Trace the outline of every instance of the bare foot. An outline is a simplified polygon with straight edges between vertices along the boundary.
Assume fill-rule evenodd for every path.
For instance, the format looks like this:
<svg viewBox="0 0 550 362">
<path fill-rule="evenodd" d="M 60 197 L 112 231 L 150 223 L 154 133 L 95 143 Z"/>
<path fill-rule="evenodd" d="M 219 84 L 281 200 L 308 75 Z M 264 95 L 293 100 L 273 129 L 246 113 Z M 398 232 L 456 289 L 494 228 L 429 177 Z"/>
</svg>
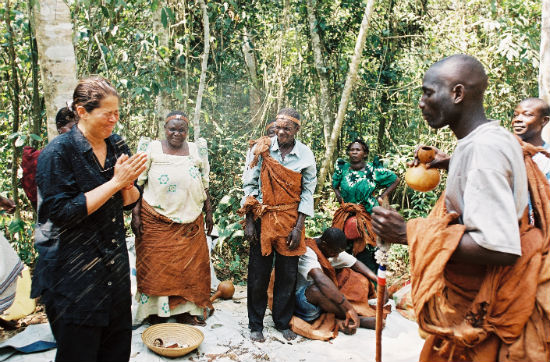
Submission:
<svg viewBox="0 0 550 362">
<path fill-rule="evenodd" d="M 376 317 L 360 317 L 360 327 L 368 329 L 373 329 L 373 331 L 376 327 Z M 384 320 L 382 325 L 384 328 L 385 322 L 385 321 Z"/>
<path fill-rule="evenodd" d="M 192 325 L 199 326 L 205 326 L 206 322 L 197 316 L 190 315 L 189 313 L 182 313 L 184 314 L 179 314 L 175 316 L 176 322 L 179 323 Z"/>
<path fill-rule="evenodd" d="M 146 321 L 147 322 L 152 325 L 158 324 L 165 323 L 167 322 L 168 318 L 164 317 L 159 317 L 158 315 L 154 314 L 151 315 L 150 314 Z"/>
<path fill-rule="evenodd" d="M 285 339 L 289 341 L 292 340 L 293 340 L 298 336 L 293 331 L 289 329 L 284 329 L 286 330 L 280 330 L 280 331 Z"/>
<path fill-rule="evenodd" d="M 262 332 L 263 331 L 251 331 L 251 333 L 250 337 L 252 341 L 261 342 L 265 342 L 265 338 Z"/>
</svg>

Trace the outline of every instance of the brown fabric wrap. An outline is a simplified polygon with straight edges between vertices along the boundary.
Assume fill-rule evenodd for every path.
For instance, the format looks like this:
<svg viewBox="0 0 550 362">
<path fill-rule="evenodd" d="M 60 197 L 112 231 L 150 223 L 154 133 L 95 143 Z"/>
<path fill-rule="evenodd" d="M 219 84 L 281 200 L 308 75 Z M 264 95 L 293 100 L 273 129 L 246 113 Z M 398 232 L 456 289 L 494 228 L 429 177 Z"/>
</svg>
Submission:
<svg viewBox="0 0 550 362">
<path fill-rule="evenodd" d="M 370 280 L 361 274 L 354 271 L 349 268 L 343 268 L 337 271 L 332 266 L 328 260 L 319 249 L 314 239 L 308 238 L 305 244 L 312 249 L 316 254 L 324 273 L 333 281 L 340 291 L 352 305 L 359 316 L 374 317 L 376 313 L 375 307 L 368 304 L 368 299 L 376 296 L 374 286 Z M 338 322 L 333 313 L 322 313 L 320 317 L 311 323 L 307 322 L 296 316 L 293 316 L 290 322 L 291 329 L 296 333 L 307 338 L 326 341 L 335 338 L 338 334 Z M 267 294 L 272 296 L 272 290 L 274 282 L 274 273 L 272 273 L 270 284 L 270 293 Z M 390 310 L 384 309 L 384 318 L 389 314 Z"/>
<path fill-rule="evenodd" d="M 412 219 L 406 224 L 411 262 L 412 297 L 419 327 L 428 335 L 419 361 L 550 361 L 550 312 L 550 269 L 548 257 L 550 238 L 547 227 L 550 220 L 550 188 L 545 178 L 531 158 L 538 150 L 533 146 L 522 143 L 532 204 L 535 210 L 536 227 L 529 225 L 526 212 L 520 223 L 522 255 L 512 266 L 478 266 L 451 262 L 450 257 L 456 249 L 465 230 L 463 225 L 453 224 L 458 216 L 446 213 L 443 194 L 427 219 Z"/>
<path fill-rule="evenodd" d="M 210 299 L 210 272 L 209 255 L 204 227 L 202 213 L 193 223 L 183 224 L 176 223 L 156 211 L 142 199 L 141 218 L 144 232 L 140 240 L 136 240 L 136 262 L 138 289 L 140 292 L 155 296 L 169 296 L 170 309 L 189 300 L 202 308 L 207 307 L 213 309 Z"/>
<path fill-rule="evenodd" d="M 376 241 L 374 237 L 374 233 L 371 220 L 371 215 L 367 213 L 363 205 L 351 203 L 344 203 L 335 211 L 333 219 L 332 227 L 344 230 L 344 226 L 347 219 L 352 216 L 356 216 L 358 229 L 361 238 L 355 239 L 353 243 L 353 255 L 356 255 L 364 250 L 367 244 L 374 246 L 376 246 Z"/>
<path fill-rule="evenodd" d="M 262 256 L 271 255 L 273 248 L 282 255 L 289 256 L 303 255 L 306 250 L 305 241 L 305 230 L 302 229 L 301 239 L 298 248 L 289 251 L 287 240 L 298 219 L 298 207 L 301 199 L 302 183 L 302 175 L 283 166 L 269 155 L 271 141 L 270 137 L 262 137 L 255 142 L 256 146 L 250 167 L 254 167 L 258 162 L 258 158 L 261 154 L 263 159 L 260 176 L 261 180 L 263 204 L 259 203 L 255 197 L 248 196 L 242 208 L 237 211 L 242 217 L 251 211 L 255 219 L 261 218 L 261 244 Z"/>
</svg>

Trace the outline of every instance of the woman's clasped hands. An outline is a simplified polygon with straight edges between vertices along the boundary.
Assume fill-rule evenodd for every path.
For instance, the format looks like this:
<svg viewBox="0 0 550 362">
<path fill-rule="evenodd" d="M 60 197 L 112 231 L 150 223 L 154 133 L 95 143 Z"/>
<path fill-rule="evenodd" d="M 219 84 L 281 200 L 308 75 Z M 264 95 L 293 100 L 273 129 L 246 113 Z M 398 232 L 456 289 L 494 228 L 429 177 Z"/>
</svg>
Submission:
<svg viewBox="0 0 550 362">
<path fill-rule="evenodd" d="M 116 164 L 115 164 L 113 180 L 117 185 L 118 188 L 124 190 L 128 190 L 133 187 L 133 183 L 146 168 L 147 154 L 142 152 L 140 152 L 130 157 L 123 153 L 117 160 Z"/>
</svg>

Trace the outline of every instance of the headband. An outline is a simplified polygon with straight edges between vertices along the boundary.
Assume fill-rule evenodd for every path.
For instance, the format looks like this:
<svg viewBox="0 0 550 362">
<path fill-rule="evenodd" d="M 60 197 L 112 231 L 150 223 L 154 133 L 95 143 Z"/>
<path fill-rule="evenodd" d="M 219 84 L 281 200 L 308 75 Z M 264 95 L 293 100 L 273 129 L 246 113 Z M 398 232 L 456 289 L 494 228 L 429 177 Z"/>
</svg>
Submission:
<svg viewBox="0 0 550 362">
<path fill-rule="evenodd" d="M 271 127 L 277 126 L 275 124 L 275 122 L 269 122 L 271 123 L 267 123 L 265 127 L 266 132 L 268 129 L 269 131 L 270 126 Z"/>
<path fill-rule="evenodd" d="M 277 115 L 276 117 L 276 121 L 279 120 L 287 120 L 293 122 L 299 126 L 301 125 L 299 120 L 291 116 L 285 115 Z"/>
<path fill-rule="evenodd" d="M 167 118 L 166 117 L 165 124 L 172 120 L 176 119 L 179 120 L 183 120 L 188 124 L 189 124 L 189 120 L 184 116 L 180 114 L 176 114 L 178 115 L 173 115 Z"/>
</svg>

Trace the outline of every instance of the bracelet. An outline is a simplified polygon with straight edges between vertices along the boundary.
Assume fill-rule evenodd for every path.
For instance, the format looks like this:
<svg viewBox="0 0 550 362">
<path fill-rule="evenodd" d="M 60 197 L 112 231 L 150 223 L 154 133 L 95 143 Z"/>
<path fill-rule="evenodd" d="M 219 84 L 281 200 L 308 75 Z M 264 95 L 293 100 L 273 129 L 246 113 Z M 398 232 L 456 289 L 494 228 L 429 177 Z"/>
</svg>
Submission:
<svg viewBox="0 0 550 362">
<path fill-rule="evenodd" d="M 338 306 L 342 305 L 346 300 L 345 296 L 344 295 L 341 301 L 342 302 L 337 303 Z"/>
</svg>

